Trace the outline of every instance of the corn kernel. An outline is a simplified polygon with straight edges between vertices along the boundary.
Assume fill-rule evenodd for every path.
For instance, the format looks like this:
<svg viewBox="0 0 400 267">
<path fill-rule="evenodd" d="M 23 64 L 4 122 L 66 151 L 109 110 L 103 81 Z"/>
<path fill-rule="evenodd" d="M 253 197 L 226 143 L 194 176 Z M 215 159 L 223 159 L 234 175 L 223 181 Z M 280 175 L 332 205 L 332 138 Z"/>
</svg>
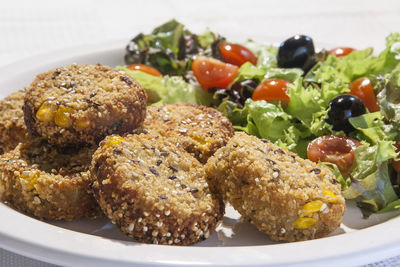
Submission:
<svg viewBox="0 0 400 267">
<path fill-rule="evenodd" d="M 304 215 L 306 215 L 320 211 L 321 208 L 323 204 L 323 202 L 319 200 L 314 200 L 316 201 L 312 201 L 306 204 L 302 207 L 302 211 Z"/>
<path fill-rule="evenodd" d="M 21 178 L 25 181 L 27 186 L 29 190 L 32 190 L 36 182 L 39 177 L 39 172 L 35 171 L 23 171 L 20 176 L 20 178 Z"/>
<path fill-rule="evenodd" d="M 106 139 L 105 147 L 109 147 L 113 145 L 120 144 L 125 141 L 125 139 L 119 136 L 112 136 Z"/>
<path fill-rule="evenodd" d="M 294 223 L 294 228 L 297 229 L 305 229 L 310 227 L 316 224 L 317 222 L 317 220 L 313 218 L 303 217 L 299 217 Z"/>
<path fill-rule="evenodd" d="M 53 121 L 56 108 L 55 106 L 48 102 L 44 102 L 40 107 L 36 114 L 36 118 L 41 121 L 47 122 L 51 122 Z"/>
<path fill-rule="evenodd" d="M 54 120 L 55 124 L 61 127 L 66 128 L 70 127 L 72 123 L 70 116 L 70 112 L 71 114 L 73 111 L 73 109 L 68 107 L 60 107 L 57 111 L 54 116 Z"/>
<path fill-rule="evenodd" d="M 84 129 L 90 126 L 90 121 L 88 119 L 84 118 L 81 118 L 77 120 L 76 124 L 76 128 L 79 129 Z"/>
<path fill-rule="evenodd" d="M 338 202 L 337 201 L 337 197 L 332 191 L 328 190 L 323 190 L 322 192 L 324 195 L 328 197 L 329 202 L 334 203 Z"/>
</svg>

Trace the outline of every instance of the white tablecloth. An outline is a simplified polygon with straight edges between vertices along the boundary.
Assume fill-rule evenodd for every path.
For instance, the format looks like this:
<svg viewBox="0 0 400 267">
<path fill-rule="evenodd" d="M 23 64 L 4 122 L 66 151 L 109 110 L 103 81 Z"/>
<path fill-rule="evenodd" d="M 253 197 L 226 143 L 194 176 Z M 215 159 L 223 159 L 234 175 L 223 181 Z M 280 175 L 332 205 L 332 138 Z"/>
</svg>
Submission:
<svg viewBox="0 0 400 267">
<path fill-rule="evenodd" d="M 265 42 L 278 42 L 297 33 L 302 33 L 312 36 L 317 45 L 326 45 L 351 46 L 357 48 L 374 47 L 379 51 L 384 47 L 384 38 L 391 32 L 400 31 L 400 1 L 396 0 L 385 1 L 365 0 L 350 1 L 346 0 L 333 1 L 321 0 L 297 1 L 299 0 L 245 1 L 241 0 L 227 1 L 207 0 L 195 1 L 161 0 L 153 1 L 149 0 L 143 1 L 116 0 L 112 1 L 100 0 L 76 0 L 60 1 L 42 0 L 38 1 L 22 0 L 0 1 L 0 66 L 35 55 L 72 46 L 93 44 L 119 39 L 129 39 L 140 32 L 148 32 L 154 27 L 174 17 L 187 25 L 193 32 L 201 32 L 207 27 L 226 36 L 228 39 L 242 41 L 250 37 L 255 40 Z M 14 267 L 18 266 L 41 267 L 53 265 L 34 260 L 0 249 L 0 266 Z M 400 266 L 400 256 L 384 261 L 367 266 Z"/>
</svg>

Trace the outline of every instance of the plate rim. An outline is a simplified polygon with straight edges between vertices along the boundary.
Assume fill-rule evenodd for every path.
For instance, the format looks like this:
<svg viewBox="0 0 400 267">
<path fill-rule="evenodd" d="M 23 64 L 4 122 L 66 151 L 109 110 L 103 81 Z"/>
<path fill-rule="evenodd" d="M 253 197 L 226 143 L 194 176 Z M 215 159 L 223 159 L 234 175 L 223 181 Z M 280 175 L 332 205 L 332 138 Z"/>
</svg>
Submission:
<svg viewBox="0 0 400 267">
<path fill-rule="evenodd" d="M 327 266 L 333 266 L 339 264 L 349 265 L 367 263 L 398 255 L 400 250 L 400 231 L 399 223 L 400 215 L 377 225 L 349 233 L 314 240 L 291 243 L 285 243 L 273 245 L 230 247 L 180 247 L 142 244 L 131 242 L 115 240 L 73 231 L 52 225 L 27 216 L 12 209 L 0 202 L 0 214 L 4 217 L 0 221 L 0 247 L 28 257 L 55 264 L 81 266 L 93 265 L 102 266 L 110 266 L 114 264 L 127 265 L 138 264 L 142 266 L 187 266 L 195 264 L 201 266 L 254 266 L 277 265 L 316 266 L 323 263 Z M 83 45 L 60 49 L 19 60 L 1 67 L 0 92 L 4 83 L 11 82 L 18 76 L 33 70 L 38 66 L 44 66 L 64 60 L 105 53 L 110 53 L 124 50 L 122 44 L 127 40 L 116 40 L 93 45 Z M 49 226 L 39 240 L 29 235 L 29 229 L 22 228 L 28 224 L 41 229 L 44 225 Z M 132 253 L 128 259 L 123 255 L 109 255 L 109 245 L 117 241 L 119 251 Z M 79 244 L 79 237 L 99 250 L 94 251 L 87 247 L 83 248 L 78 246 L 65 247 L 65 242 L 58 242 L 60 237 L 69 244 Z M 287 257 L 280 261 L 275 260 L 273 256 L 282 248 L 288 253 L 292 253 L 291 258 Z M 255 257 L 251 261 L 238 258 L 238 252 Z M 391 235 L 382 240 L 382 231 L 386 233 L 389 228 Z M 149 249 L 155 251 L 158 256 L 150 258 Z M 6 219 L 7 215 L 14 218 L 12 226 Z M 309 257 L 312 249 L 320 254 Z M 15 226 L 20 226 L 21 231 L 13 231 Z M 364 241 L 360 244 L 355 244 L 354 240 Z M 373 237 L 373 245 L 367 237 Z M 30 66 L 22 70 L 20 66 Z M 215 258 L 215 254 L 223 256 Z M 229 253 L 231 258 L 224 255 Z M 48 240 L 52 244 L 47 244 Z"/>
</svg>

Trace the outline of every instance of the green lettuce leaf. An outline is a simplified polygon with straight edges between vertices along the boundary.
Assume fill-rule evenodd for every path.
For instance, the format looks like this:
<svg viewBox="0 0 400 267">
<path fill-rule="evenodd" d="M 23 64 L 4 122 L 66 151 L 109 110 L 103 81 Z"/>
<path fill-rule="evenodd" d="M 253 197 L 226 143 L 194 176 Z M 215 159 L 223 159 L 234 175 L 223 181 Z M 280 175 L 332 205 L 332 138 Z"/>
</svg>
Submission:
<svg viewBox="0 0 400 267">
<path fill-rule="evenodd" d="M 146 91 L 148 95 L 148 102 L 159 105 L 161 104 L 184 103 L 188 103 L 206 105 L 210 105 L 212 100 L 212 95 L 197 85 L 190 84 L 184 81 L 182 77 L 178 76 L 169 76 L 157 77 L 143 72 L 130 70 L 124 67 L 119 66 L 116 69 L 125 71 L 128 75 L 138 81 Z"/>
</svg>

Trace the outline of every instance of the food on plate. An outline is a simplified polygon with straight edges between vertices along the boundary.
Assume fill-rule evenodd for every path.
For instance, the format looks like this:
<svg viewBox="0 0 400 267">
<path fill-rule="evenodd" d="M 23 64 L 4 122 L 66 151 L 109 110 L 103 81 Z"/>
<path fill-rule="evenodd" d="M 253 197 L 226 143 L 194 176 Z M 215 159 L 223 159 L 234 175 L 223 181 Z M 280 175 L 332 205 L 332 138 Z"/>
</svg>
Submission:
<svg viewBox="0 0 400 267">
<path fill-rule="evenodd" d="M 297 155 L 279 147 L 265 140 L 261 140 L 253 136 L 238 132 L 230 140 L 226 146 L 218 150 L 208 161 L 205 167 L 210 188 L 214 193 L 222 195 L 223 199 L 229 202 L 242 216 L 253 224 L 261 231 L 269 235 L 271 239 L 278 240 L 293 241 L 306 240 L 323 237 L 335 230 L 340 224 L 346 208 L 340 185 L 330 170 L 311 161 L 302 159 Z"/>
<path fill-rule="evenodd" d="M 21 142 L 16 148 L 0 156 L 0 200 L 9 203 L 15 208 L 30 215 L 43 219 L 54 220 L 71 220 L 82 217 L 87 217 L 91 218 L 99 216 L 101 213 L 96 201 L 90 191 L 89 165 L 95 148 L 82 148 L 78 149 L 64 148 L 57 148 L 50 145 L 45 141 L 36 138 Z"/>
<path fill-rule="evenodd" d="M 141 242 L 174 245 L 186 245 L 195 243 L 209 237 L 224 214 L 224 203 L 212 195 L 207 184 L 203 167 L 195 158 L 185 151 L 179 148 L 168 139 L 161 136 L 156 137 L 144 134 L 134 134 L 122 136 L 114 135 L 106 137 L 100 144 L 100 148 L 94 154 L 90 171 L 94 180 L 93 189 L 96 198 L 104 212 L 125 234 L 132 237 Z"/>
<path fill-rule="evenodd" d="M 128 132 L 140 126 L 145 117 L 146 94 L 140 85 L 126 74 L 101 65 L 79 65 L 74 64 L 64 67 L 60 67 L 38 75 L 28 88 L 25 98 L 24 108 L 25 122 L 30 133 L 44 137 L 52 144 L 60 146 L 87 144 L 96 144 L 106 136 L 115 133 L 123 133 Z"/>
<path fill-rule="evenodd" d="M 230 122 L 223 114 L 213 108 L 191 104 L 168 104 L 160 106 L 149 106 L 147 109 L 147 116 L 143 124 L 143 131 L 156 136 L 161 135 L 169 138 L 175 144 L 179 147 L 181 147 L 191 154 L 202 163 L 206 163 L 207 159 L 219 148 L 225 145 L 233 135 L 234 131 Z"/>
<path fill-rule="evenodd" d="M 0 154 L 7 152 L 15 148 L 18 144 L 20 142 L 28 138 L 29 135 L 24 122 L 24 117 L 22 107 L 24 102 L 24 98 L 26 90 L 23 89 L 16 92 L 12 93 L 8 96 L 0 101 Z"/>
<path fill-rule="evenodd" d="M 400 33 L 393 33 L 386 37 L 386 48 L 377 55 L 372 48 L 356 49 L 343 46 L 328 51 L 314 46 L 314 41 L 307 35 L 296 35 L 285 40 L 278 46 L 261 44 L 251 40 L 236 44 L 210 31 L 197 35 L 191 32 L 183 25 L 175 21 L 170 21 L 158 27 L 151 34 L 140 34 L 129 43 L 126 54 L 127 64 L 137 63 L 146 64 L 155 68 L 162 72 L 164 76 L 152 79 L 135 71 L 127 71 L 128 75 L 135 77 L 154 98 L 156 104 L 185 102 L 198 103 L 216 108 L 229 118 L 235 130 L 266 139 L 307 159 L 307 144 L 322 136 L 346 136 L 361 143 L 354 151 L 353 165 L 350 172 L 341 172 L 335 162 L 330 161 L 322 163 L 332 170 L 341 185 L 344 196 L 355 201 L 366 217 L 375 212 L 384 212 L 400 209 L 400 175 L 391 164 L 398 156 L 394 144 L 400 140 L 400 45 Z M 267 82 L 281 79 L 279 86 L 272 86 Z M 242 50 L 246 55 L 248 49 L 254 56 L 240 57 Z M 153 86 L 156 79 L 161 86 Z M 203 94 L 199 94 L 198 88 L 203 88 Z M 118 69 L 127 70 L 123 66 Z"/>
</svg>

